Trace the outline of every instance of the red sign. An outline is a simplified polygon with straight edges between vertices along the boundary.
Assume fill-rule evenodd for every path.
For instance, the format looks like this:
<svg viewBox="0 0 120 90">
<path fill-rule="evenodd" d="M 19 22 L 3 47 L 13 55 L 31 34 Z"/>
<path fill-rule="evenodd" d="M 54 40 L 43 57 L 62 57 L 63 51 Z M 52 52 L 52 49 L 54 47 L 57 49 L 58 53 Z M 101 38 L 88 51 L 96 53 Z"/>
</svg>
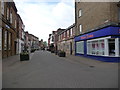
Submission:
<svg viewBox="0 0 120 90">
<path fill-rule="evenodd" d="M 85 36 L 79 38 L 84 39 L 86 39 L 94 37 L 94 35 L 93 34 L 89 35 L 88 34 Z"/>
</svg>

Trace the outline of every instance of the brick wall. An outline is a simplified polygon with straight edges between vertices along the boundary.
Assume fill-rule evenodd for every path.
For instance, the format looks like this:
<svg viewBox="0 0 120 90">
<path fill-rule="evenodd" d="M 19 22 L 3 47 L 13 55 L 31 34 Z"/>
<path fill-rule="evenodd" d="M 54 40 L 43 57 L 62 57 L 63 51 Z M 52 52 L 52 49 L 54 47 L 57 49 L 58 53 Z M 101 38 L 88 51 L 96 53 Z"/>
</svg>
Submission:
<svg viewBox="0 0 120 90">
<path fill-rule="evenodd" d="M 103 24 L 108 23 L 108 19 L 110 22 L 116 22 L 117 24 L 118 20 L 118 10 L 117 3 L 103 2 L 78 2 L 80 3 L 76 2 L 75 5 L 75 12 L 76 16 L 75 14 L 76 18 L 75 16 L 76 30 L 76 35 L 79 35 L 80 34 L 79 30 L 79 26 L 81 23 L 82 27 L 82 32 L 83 30 L 82 34 L 83 33 L 87 32 L 95 28 L 100 26 L 101 25 L 105 25 Z M 80 17 L 78 17 L 78 13 L 81 8 L 82 12 L 82 16 Z"/>
</svg>

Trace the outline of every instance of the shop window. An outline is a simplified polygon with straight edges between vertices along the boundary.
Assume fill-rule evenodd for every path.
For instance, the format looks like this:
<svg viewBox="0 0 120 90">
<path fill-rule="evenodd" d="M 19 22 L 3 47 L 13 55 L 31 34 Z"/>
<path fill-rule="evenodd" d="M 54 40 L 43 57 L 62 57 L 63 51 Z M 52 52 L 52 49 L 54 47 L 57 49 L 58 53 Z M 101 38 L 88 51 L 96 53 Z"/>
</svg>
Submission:
<svg viewBox="0 0 120 90">
<path fill-rule="evenodd" d="M 99 55 L 104 55 L 105 46 L 104 41 L 105 40 L 100 40 L 99 43 L 100 47 L 99 52 L 100 50 Z"/>
<path fill-rule="evenodd" d="M 108 45 L 109 55 L 111 56 L 115 56 L 115 39 L 108 39 Z"/>
<path fill-rule="evenodd" d="M 105 50 L 104 44 L 104 40 L 97 40 L 93 41 L 88 41 L 87 44 L 87 54 L 96 55 L 104 55 L 104 48 Z"/>
<path fill-rule="evenodd" d="M 81 42 L 76 42 L 76 53 L 79 53 L 84 54 L 84 41 L 79 41 Z"/>
</svg>

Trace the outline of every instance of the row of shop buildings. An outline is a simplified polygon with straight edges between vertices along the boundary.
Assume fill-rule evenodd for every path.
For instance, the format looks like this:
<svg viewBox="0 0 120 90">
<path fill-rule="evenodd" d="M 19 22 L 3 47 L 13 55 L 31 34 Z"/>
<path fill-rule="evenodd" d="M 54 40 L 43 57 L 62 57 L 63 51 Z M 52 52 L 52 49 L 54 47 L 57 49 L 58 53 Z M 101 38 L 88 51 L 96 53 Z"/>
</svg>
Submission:
<svg viewBox="0 0 120 90">
<path fill-rule="evenodd" d="M 119 62 L 120 60 L 120 3 L 118 2 L 82 2 L 82 0 L 80 1 L 78 2 L 77 0 L 75 3 L 75 23 L 72 25 L 65 29 L 59 29 L 55 31 L 51 32 L 53 33 L 49 35 L 48 44 L 49 47 L 52 43 L 53 46 L 54 44 L 55 50 L 60 50 L 64 51 L 69 55 L 83 56 L 99 60 L 103 61 L 112 62 Z"/>
<path fill-rule="evenodd" d="M 26 31 L 25 30 L 25 26 L 22 19 L 18 13 L 17 13 L 18 11 L 16 7 L 14 2 L 5 2 L 0 1 L 0 8 L 1 6 L 0 13 L 1 11 L 0 16 L 0 23 L 1 21 L 0 28 L 0 47 L 1 57 L 3 58 L 18 54 L 19 54 L 25 50 L 26 49 L 33 49 L 31 48 L 35 49 L 39 48 L 39 38 L 31 34 L 30 34 Z"/>
</svg>

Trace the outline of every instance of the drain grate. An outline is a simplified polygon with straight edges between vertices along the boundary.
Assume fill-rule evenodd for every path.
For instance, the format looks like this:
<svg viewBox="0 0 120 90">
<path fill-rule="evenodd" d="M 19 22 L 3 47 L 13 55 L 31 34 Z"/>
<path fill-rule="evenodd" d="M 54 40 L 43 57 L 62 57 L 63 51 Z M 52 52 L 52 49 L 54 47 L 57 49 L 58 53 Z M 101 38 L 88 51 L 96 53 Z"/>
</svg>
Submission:
<svg viewBox="0 0 120 90">
<path fill-rule="evenodd" d="M 90 68 L 94 68 L 96 66 L 89 66 Z"/>
</svg>

